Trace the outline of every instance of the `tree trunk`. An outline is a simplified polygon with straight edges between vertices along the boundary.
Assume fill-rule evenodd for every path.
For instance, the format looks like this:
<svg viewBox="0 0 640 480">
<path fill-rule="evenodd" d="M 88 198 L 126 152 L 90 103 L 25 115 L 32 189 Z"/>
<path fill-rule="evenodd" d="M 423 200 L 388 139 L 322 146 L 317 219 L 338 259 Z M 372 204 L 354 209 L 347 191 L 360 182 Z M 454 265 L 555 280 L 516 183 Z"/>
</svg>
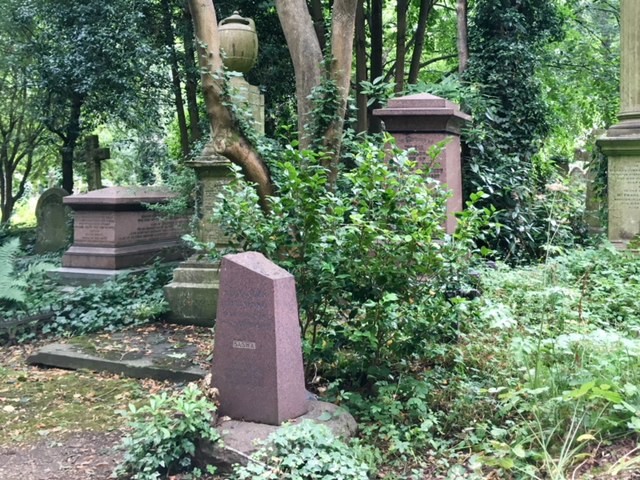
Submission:
<svg viewBox="0 0 640 480">
<path fill-rule="evenodd" d="M 186 87 L 186 93 L 189 119 L 190 141 L 195 142 L 202 138 L 202 130 L 200 124 L 200 119 L 197 101 L 197 87 L 199 71 L 195 63 L 195 50 L 194 41 L 193 22 L 187 4 L 183 9 L 184 32 L 183 39 L 184 43 L 185 55 Z"/>
<path fill-rule="evenodd" d="M 406 46 L 407 11 L 408 7 L 408 0 L 397 0 L 397 18 L 396 41 L 395 81 L 395 92 L 398 93 L 404 91 L 404 76 L 405 68 Z"/>
<path fill-rule="evenodd" d="M 312 17 L 314 27 L 320 48 L 323 52 L 325 48 L 326 39 L 326 35 L 324 18 L 322 0 L 310 0 L 309 5 L 310 13 Z"/>
<path fill-rule="evenodd" d="M 458 70 L 460 74 L 464 73 L 467 67 L 469 55 L 468 46 L 468 34 L 467 29 L 468 25 L 467 10 L 467 0 L 457 0 L 457 45 L 459 62 L 459 66 Z"/>
<path fill-rule="evenodd" d="M 178 59 L 175 47 L 175 39 L 172 21 L 172 16 L 171 7 L 168 0 L 162 0 L 164 37 L 166 46 L 169 50 L 170 54 L 170 59 L 172 83 L 175 105 L 178 121 L 181 149 L 183 157 L 187 157 L 189 153 L 189 140 L 183 101 Z"/>
<path fill-rule="evenodd" d="M 81 111 L 84 101 L 84 96 L 76 94 L 72 96 L 72 102 L 62 146 L 60 149 L 62 161 L 62 185 L 65 190 L 71 194 L 73 193 L 74 180 L 73 175 L 73 166 L 74 154 L 81 131 L 80 123 Z"/>
<path fill-rule="evenodd" d="M 8 223 L 11 217 L 13 211 L 14 205 L 13 198 L 11 194 L 12 184 L 12 179 L 7 178 L 8 182 L 5 186 L 5 190 L 2 196 L 2 203 L 0 223 L 4 224 Z"/>
<path fill-rule="evenodd" d="M 370 32 L 371 38 L 370 81 L 374 81 L 375 79 L 383 76 L 383 6 L 384 0 L 371 0 L 371 5 Z M 372 133 L 379 133 L 381 130 L 381 122 L 379 118 L 372 115 L 373 110 L 381 107 L 380 103 L 376 101 L 369 108 L 369 131 Z"/>
<path fill-rule="evenodd" d="M 330 70 L 330 77 L 335 83 L 338 95 L 336 112 L 333 119 L 324 135 L 324 142 L 325 151 L 329 156 L 328 166 L 330 170 L 329 181 L 331 186 L 335 185 L 337 178 L 345 116 L 351 81 L 351 69 L 353 57 L 353 44 L 355 29 L 355 19 L 358 0 L 334 0 L 332 12 L 332 29 L 331 52 L 332 58 Z"/>
<path fill-rule="evenodd" d="M 367 65 L 365 12 L 364 7 L 364 0 L 359 0 L 356 13 L 356 30 L 355 35 L 356 57 L 356 89 L 357 93 L 356 97 L 357 115 L 357 133 L 368 131 L 368 116 L 367 107 L 368 99 L 366 94 L 361 93 L 362 88 L 360 83 L 367 80 Z"/>
<path fill-rule="evenodd" d="M 268 212 L 269 206 L 267 197 L 273 194 L 272 184 L 267 168 L 253 146 L 237 127 L 230 109 L 224 105 L 224 81 L 220 74 L 223 69 L 216 15 L 212 0 L 188 0 L 191 13 L 193 20 L 200 68 L 202 73 L 201 81 L 207 112 L 212 128 L 213 147 L 216 151 L 241 167 L 248 181 L 254 182 L 260 199 L 262 208 Z"/>
<path fill-rule="evenodd" d="M 313 106 L 311 96 L 314 88 L 319 85 L 322 77 L 322 66 L 323 56 L 308 9 L 303 0 L 275 0 L 276 8 L 291 56 L 296 78 L 296 92 L 298 119 L 298 130 L 300 145 L 303 149 L 308 148 L 312 140 L 307 131 L 307 127 L 310 122 Z"/>
<path fill-rule="evenodd" d="M 420 64 L 424 46 L 426 29 L 427 23 L 434 4 L 435 0 L 421 0 L 418 23 L 416 28 L 415 39 L 408 79 L 408 84 L 416 84 L 417 82 L 420 69 Z"/>
<path fill-rule="evenodd" d="M 5 204 L 6 206 L 11 196 L 10 191 L 7 190 L 9 182 L 9 188 L 11 183 L 10 175 L 7 174 L 7 170 L 5 166 L 4 158 L 8 157 L 7 145 L 2 144 L 2 154 L 3 160 L 0 164 L 0 209 L 1 207 L 0 216 L 0 223 L 7 223 L 10 217 L 10 212 L 7 216 Z M 9 192 L 9 195 L 6 194 Z"/>
</svg>

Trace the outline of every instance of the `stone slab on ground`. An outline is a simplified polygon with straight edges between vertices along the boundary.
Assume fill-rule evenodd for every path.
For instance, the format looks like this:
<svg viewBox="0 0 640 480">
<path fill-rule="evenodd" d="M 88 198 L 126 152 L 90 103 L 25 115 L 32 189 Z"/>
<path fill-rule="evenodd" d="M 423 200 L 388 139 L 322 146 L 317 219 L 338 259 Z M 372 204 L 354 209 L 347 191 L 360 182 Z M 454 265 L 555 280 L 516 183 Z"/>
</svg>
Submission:
<svg viewBox="0 0 640 480">
<path fill-rule="evenodd" d="M 216 426 L 220 430 L 222 437 L 222 446 L 209 443 L 203 443 L 199 445 L 196 457 L 198 464 L 204 466 L 208 464 L 214 465 L 224 471 L 230 470 L 234 464 L 246 465 L 251 457 L 260 447 L 260 442 L 264 442 L 273 433 L 283 427 L 280 426 L 234 420 L 221 416 Z M 309 420 L 327 426 L 337 438 L 349 438 L 357 432 L 357 424 L 352 415 L 342 408 L 330 403 L 314 400 L 310 400 L 309 405 L 309 412 L 288 422 L 294 424 Z"/>
<path fill-rule="evenodd" d="M 204 377 L 208 346 L 212 343 L 211 329 L 157 325 L 153 325 L 113 333 L 73 338 L 67 343 L 55 343 L 47 345 L 28 357 L 27 363 L 67 369 L 84 369 L 114 373 L 135 378 L 148 378 L 181 382 L 197 381 Z"/>
</svg>

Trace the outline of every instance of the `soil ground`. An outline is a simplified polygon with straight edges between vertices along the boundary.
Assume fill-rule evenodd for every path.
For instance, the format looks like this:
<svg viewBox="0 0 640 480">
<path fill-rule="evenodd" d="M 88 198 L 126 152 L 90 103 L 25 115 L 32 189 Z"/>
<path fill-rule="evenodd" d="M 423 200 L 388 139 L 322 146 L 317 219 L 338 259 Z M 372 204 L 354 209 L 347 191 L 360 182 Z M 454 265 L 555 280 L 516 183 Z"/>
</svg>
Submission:
<svg viewBox="0 0 640 480">
<path fill-rule="evenodd" d="M 126 420 L 117 412 L 126 409 L 129 403 L 144 402 L 151 394 L 179 389 L 185 385 L 177 383 L 130 379 L 111 374 L 35 367 L 26 364 L 26 358 L 45 343 L 0 347 L 0 480 L 81 480 L 108 479 L 124 454 L 117 448 L 126 434 Z M 194 361 L 205 363 L 211 348 L 211 337 L 207 335 L 196 335 L 203 339 Z M 97 350 L 113 350 L 107 334 L 90 339 Z M 130 350 L 132 346 L 120 341 L 120 348 Z M 165 326 L 150 326 L 141 328 L 172 329 Z M 189 327 L 174 327 L 187 331 Z"/>
<path fill-rule="evenodd" d="M 72 434 L 64 438 L 40 440 L 33 444 L 16 447 L 0 447 L 0 477 L 4 480 L 81 480 L 108 479 L 120 459 L 122 454 L 116 448 L 121 436 L 120 432 L 84 432 L 77 434 Z"/>
</svg>

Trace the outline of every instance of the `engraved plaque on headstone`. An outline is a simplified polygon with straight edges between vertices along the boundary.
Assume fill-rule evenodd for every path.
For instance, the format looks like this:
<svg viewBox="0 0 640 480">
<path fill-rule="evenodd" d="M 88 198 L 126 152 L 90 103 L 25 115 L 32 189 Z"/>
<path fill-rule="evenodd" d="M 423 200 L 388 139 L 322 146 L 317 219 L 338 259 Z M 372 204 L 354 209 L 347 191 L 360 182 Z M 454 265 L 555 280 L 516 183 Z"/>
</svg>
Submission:
<svg viewBox="0 0 640 480">
<path fill-rule="evenodd" d="M 234 419 L 278 425 L 287 420 L 305 414 L 308 409 L 308 399 L 305 387 L 299 322 L 294 277 L 256 251 L 224 256 L 221 267 L 212 372 L 213 384 L 219 391 L 220 413 Z"/>
<path fill-rule="evenodd" d="M 640 162 L 634 157 L 620 157 L 613 161 L 609 161 L 608 181 L 609 185 L 609 233 L 610 239 L 619 239 L 623 241 L 629 241 L 635 239 L 640 233 Z"/>
</svg>

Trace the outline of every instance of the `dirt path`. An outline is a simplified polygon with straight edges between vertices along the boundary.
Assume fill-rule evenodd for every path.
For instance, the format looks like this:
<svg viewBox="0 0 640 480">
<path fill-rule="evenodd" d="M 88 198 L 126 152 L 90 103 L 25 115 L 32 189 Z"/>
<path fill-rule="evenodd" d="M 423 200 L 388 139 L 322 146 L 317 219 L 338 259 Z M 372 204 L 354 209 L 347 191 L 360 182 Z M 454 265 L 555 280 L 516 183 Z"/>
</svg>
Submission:
<svg viewBox="0 0 640 480">
<path fill-rule="evenodd" d="M 120 441 L 120 433 L 98 433 L 86 432 L 79 434 L 75 434 L 66 438 L 58 440 L 48 439 L 39 441 L 34 444 L 18 448 L 0 447 L 0 479 L 5 480 L 79 480 L 108 479 L 121 458 L 122 453 L 115 448 Z"/>
</svg>

